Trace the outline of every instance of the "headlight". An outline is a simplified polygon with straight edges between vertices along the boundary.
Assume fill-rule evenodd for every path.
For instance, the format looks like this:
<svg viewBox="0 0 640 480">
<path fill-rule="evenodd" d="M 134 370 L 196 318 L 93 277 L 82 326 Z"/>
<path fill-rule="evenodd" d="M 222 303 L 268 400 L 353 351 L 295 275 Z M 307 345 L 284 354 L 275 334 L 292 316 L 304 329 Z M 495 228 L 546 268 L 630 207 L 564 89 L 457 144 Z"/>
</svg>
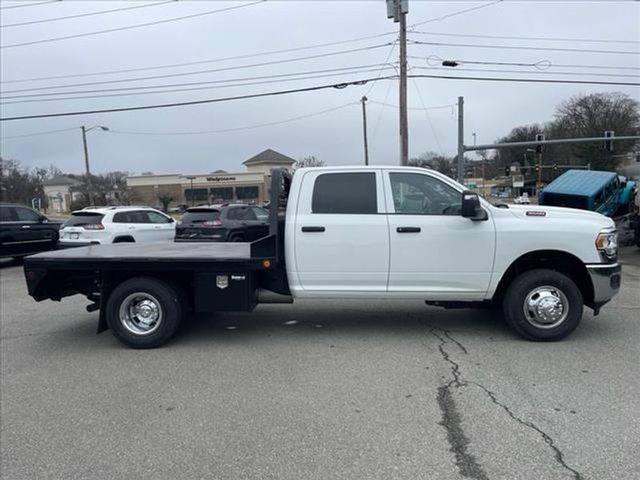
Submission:
<svg viewBox="0 0 640 480">
<path fill-rule="evenodd" d="M 598 235 L 595 243 L 596 247 L 603 255 L 609 259 L 613 259 L 617 256 L 618 248 L 618 237 L 617 232 L 603 232 Z"/>
</svg>

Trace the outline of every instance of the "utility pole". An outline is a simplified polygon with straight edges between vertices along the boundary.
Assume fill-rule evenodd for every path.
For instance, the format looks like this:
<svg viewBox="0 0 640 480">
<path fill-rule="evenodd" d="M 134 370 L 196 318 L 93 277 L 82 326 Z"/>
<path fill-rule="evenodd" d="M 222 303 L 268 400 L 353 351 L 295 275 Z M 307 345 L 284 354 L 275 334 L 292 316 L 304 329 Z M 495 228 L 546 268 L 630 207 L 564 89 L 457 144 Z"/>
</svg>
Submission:
<svg viewBox="0 0 640 480">
<path fill-rule="evenodd" d="M 464 154 L 465 150 L 464 141 L 464 99 L 461 95 L 458 99 L 458 167 L 458 179 L 457 179 L 460 184 L 464 184 Z"/>
<path fill-rule="evenodd" d="M 368 100 L 366 96 L 361 97 L 363 120 L 363 129 L 364 151 L 364 157 L 365 165 L 369 165 L 368 147 L 367 132 L 366 108 L 366 101 Z"/>
<path fill-rule="evenodd" d="M 386 0 L 387 8 L 387 18 L 393 18 L 395 23 L 399 23 L 399 47 L 400 53 L 399 57 L 400 69 L 399 98 L 399 123 L 400 145 L 400 164 L 404 166 L 408 165 L 408 128 L 407 105 L 407 55 L 406 44 L 407 40 L 406 35 L 406 15 L 408 12 L 408 0 Z"/>
<path fill-rule="evenodd" d="M 85 160 L 86 179 L 88 198 L 89 204 L 94 207 L 95 204 L 93 195 L 90 170 L 88 149 L 86 135 L 87 130 L 85 126 L 81 126 L 83 143 Z"/>
<path fill-rule="evenodd" d="M 406 13 L 400 12 L 400 34 L 399 38 L 400 62 L 400 75 L 399 98 L 399 123 L 401 150 L 400 164 L 403 166 L 408 166 L 408 135 L 407 90 L 407 64 L 406 41 Z"/>
</svg>

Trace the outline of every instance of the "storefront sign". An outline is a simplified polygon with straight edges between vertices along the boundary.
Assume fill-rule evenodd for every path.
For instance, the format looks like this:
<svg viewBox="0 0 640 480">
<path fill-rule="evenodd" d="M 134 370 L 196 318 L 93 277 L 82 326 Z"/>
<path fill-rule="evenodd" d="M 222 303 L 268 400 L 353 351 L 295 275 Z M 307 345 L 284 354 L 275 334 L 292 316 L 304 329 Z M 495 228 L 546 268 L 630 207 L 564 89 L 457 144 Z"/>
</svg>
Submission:
<svg viewBox="0 0 640 480">
<path fill-rule="evenodd" d="M 231 181 L 235 181 L 236 179 L 237 178 L 232 176 L 229 176 L 225 177 L 206 177 L 206 180 L 210 182 L 216 182 Z"/>
</svg>

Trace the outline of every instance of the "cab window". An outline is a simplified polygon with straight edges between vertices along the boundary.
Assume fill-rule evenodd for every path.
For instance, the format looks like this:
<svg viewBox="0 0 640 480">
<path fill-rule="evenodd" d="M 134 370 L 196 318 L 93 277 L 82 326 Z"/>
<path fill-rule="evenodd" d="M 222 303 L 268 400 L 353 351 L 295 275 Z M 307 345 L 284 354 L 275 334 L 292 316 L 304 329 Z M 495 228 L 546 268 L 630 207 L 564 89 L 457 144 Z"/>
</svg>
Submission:
<svg viewBox="0 0 640 480">
<path fill-rule="evenodd" d="M 462 196 L 460 192 L 439 180 L 428 175 L 413 173 L 389 173 L 395 210 L 395 214 L 432 215 L 460 215 Z"/>
<path fill-rule="evenodd" d="M 319 175 L 315 181 L 312 200 L 312 213 L 317 214 L 377 214 L 376 178 L 374 172 L 359 172 L 357 173 L 329 173 Z"/>
</svg>

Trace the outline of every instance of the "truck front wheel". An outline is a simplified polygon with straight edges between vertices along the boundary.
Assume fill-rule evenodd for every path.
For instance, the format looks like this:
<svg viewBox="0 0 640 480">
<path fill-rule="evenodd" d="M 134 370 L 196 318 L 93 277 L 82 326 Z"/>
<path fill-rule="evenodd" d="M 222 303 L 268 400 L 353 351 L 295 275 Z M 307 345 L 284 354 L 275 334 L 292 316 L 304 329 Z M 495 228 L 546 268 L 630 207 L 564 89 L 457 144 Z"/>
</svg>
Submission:
<svg viewBox="0 0 640 480">
<path fill-rule="evenodd" d="M 556 271 L 544 269 L 538 269 L 525 272 L 518 276 L 507 289 L 503 304 L 504 313 L 508 324 L 518 333 L 526 339 L 537 341 L 553 341 L 562 339 L 571 333 L 581 321 L 583 309 L 583 300 L 580 290 L 570 278 L 563 274 Z"/>
<path fill-rule="evenodd" d="M 115 337 L 130 348 L 155 348 L 167 342 L 175 333 L 180 325 L 185 307 L 182 302 L 178 291 L 164 281 L 148 277 L 137 277 L 124 282 L 114 289 L 107 302 L 106 309 L 106 320 Z"/>
</svg>

